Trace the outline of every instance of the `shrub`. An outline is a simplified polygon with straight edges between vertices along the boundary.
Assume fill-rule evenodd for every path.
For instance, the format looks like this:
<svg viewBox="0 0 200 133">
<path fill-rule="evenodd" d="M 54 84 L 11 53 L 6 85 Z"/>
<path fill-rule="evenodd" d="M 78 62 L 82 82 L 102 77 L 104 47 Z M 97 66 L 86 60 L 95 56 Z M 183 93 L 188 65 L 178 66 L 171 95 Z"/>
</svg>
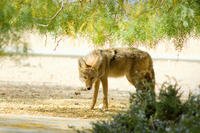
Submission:
<svg viewBox="0 0 200 133">
<path fill-rule="evenodd" d="M 179 93 L 180 87 L 176 84 L 171 84 L 165 83 L 161 86 L 161 90 L 158 96 L 157 102 L 155 99 L 155 94 L 150 91 L 145 92 L 137 91 L 137 93 L 131 94 L 130 99 L 130 106 L 128 110 L 124 112 L 120 112 L 120 113 L 112 117 L 112 119 L 107 121 L 100 121 L 93 123 L 93 127 L 92 131 L 95 133 L 119 133 L 123 132 L 123 133 L 146 132 L 153 132 L 158 133 L 169 132 L 180 133 L 187 132 L 196 133 L 200 131 L 200 95 L 190 95 L 186 101 L 182 102 L 180 98 L 181 98 L 181 94 Z"/>
<path fill-rule="evenodd" d="M 159 100 L 156 105 L 156 116 L 158 119 L 165 120 L 175 120 L 179 119 L 180 115 L 182 114 L 183 110 L 184 109 L 180 99 L 181 95 L 182 94 L 178 94 L 178 93 L 180 89 L 177 84 L 173 85 L 172 85 L 165 83 L 161 86 L 161 90 L 159 94 L 158 100 Z"/>
</svg>

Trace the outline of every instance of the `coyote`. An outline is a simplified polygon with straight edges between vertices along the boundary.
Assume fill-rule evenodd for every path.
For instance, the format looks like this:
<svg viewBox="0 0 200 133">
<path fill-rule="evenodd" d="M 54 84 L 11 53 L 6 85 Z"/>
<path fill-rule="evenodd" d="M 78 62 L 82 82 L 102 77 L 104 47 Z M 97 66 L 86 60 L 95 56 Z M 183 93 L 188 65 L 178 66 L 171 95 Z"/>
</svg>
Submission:
<svg viewBox="0 0 200 133">
<path fill-rule="evenodd" d="M 90 90 L 93 86 L 94 84 L 94 91 L 91 109 L 94 109 L 94 107 L 96 103 L 98 93 L 100 82 L 102 83 L 104 97 L 103 98 L 103 109 L 107 110 L 108 108 L 108 77 L 118 77 L 123 76 L 125 75 L 128 80 L 131 84 L 135 86 L 136 90 L 141 90 L 152 89 L 154 92 L 155 84 L 155 79 L 152 59 L 148 53 L 135 48 L 111 48 L 109 49 L 98 49 L 93 51 L 87 55 L 83 57 L 79 58 L 78 62 L 79 66 L 79 72 L 80 80 L 82 80 L 85 84 L 87 90 Z M 149 87 L 147 87 L 147 84 L 149 84 Z"/>
</svg>

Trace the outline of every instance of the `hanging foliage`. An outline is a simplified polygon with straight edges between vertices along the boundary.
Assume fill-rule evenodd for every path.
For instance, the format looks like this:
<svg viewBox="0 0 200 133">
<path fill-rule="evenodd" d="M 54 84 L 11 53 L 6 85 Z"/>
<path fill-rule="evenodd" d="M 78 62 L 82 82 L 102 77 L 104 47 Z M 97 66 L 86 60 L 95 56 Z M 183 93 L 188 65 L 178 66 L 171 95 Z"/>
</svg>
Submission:
<svg viewBox="0 0 200 133">
<path fill-rule="evenodd" d="M 194 35 L 198 36 L 200 33 L 200 4 L 199 0 L 169 0 L 167 1 L 161 0 L 102 0 L 42 0 L 0 0 L 0 48 L 13 41 L 15 45 L 19 41 L 22 34 L 28 30 L 36 30 L 42 33 L 52 33 L 55 35 L 65 35 L 76 36 L 77 34 L 89 37 L 94 43 L 102 45 L 107 42 L 110 43 L 120 40 L 126 44 L 133 44 L 136 42 L 141 42 L 152 46 L 155 45 L 158 40 L 165 38 L 173 39 L 177 47 L 182 47 L 185 40 L 188 36 Z"/>
</svg>

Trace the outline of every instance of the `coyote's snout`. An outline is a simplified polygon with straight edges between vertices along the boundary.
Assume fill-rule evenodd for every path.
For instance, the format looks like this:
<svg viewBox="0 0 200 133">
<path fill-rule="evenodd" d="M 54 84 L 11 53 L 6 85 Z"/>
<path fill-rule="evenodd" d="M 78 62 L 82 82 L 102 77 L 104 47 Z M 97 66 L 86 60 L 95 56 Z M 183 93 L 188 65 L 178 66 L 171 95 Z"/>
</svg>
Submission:
<svg viewBox="0 0 200 133">
<path fill-rule="evenodd" d="M 85 84 L 87 90 L 94 88 L 93 100 L 92 104 L 91 109 L 93 109 L 95 105 L 98 93 L 100 82 L 102 83 L 104 96 L 103 99 L 103 105 L 104 109 L 108 109 L 108 77 L 118 77 L 123 76 L 125 75 L 129 82 L 136 87 L 137 90 L 143 90 L 150 89 L 154 90 L 155 86 L 155 80 L 152 60 L 149 54 L 148 53 L 135 48 L 111 48 L 113 49 L 95 50 L 93 51 L 89 54 L 84 57 L 79 58 L 79 74 L 80 78 Z"/>
</svg>

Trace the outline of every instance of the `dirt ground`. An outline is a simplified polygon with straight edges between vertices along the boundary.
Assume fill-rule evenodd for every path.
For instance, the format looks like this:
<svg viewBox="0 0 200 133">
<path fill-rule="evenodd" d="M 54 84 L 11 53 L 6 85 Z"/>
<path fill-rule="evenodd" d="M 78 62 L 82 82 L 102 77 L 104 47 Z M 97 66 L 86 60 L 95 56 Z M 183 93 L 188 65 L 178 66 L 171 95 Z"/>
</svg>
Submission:
<svg viewBox="0 0 200 133">
<path fill-rule="evenodd" d="M 111 89 L 109 91 L 109 111 L 103 111 L 97 107 L 102 103 L 102 89 L 100 89 L 99 95 L 96 106 L 94 110 L 89 110 L 93 91 L 87 91 L 83 89 L 83 85 L 80 81 L 78 77 L 77 64 L 76 66 L 77 59 L 54 57 L 30 57 L 6 56 L 4 57 L 0 57 L 0 132 L 7 133 L 13 133 L 20 132 L 18 133 L 31 132 L 35 133 L 40 132 L 73 132 L 77 132 L 73 129 L 79 129 L 84 130 L 91 127 L 91 122 L 104 119 L 109 119 L 114 114 L 127 109 L 129 102 L 129 91 L 125 90 Z"/>
<path fill-rule="evenodd" d="M 75 89 L 67 87 L 55 86 L 38 86 L 22 85 L 20 86 L 10 85 L 0 85 L 0 113 L 9 114 L 20 114 L 39 115 L 43 115 L 61 117 L 76 118 L 80 118 L 89 119 L 87 118 L 98 119 L 109 118 L 111 115 L 123 110 L 128 107 L 128 100 L 129 94 L 127 91 L 125 92 L 113 90 L 110 92 L 109 105 L 109 111 L 103 111 L 97 106 L 102 103 L 102 95 L 100 95 L 95 110 L 90 110 L 89 107 L 91 103 L 92 91 L 86 91 L 80 88 L 79 89 Z"/>
<path fill-rule="evenodd" d="M 134 88 L 125 78 L 109 79 L 109 111 L 105 112 L 97 108 L 102 102 L 102 92 L 100 92 L 97 104 L 95 110 L 88 110 L 91 103 L 92 95 L 93 91 L 86 91 L 83 89 L 84 85 L 79 79 L 77 58 L 63 57 L 31 56 L 4 56 L 0 58 L 0 113 L 28 114 L 35 115 L 43 114 L 44 115 L 68 117 L 77 118 L 77 117 L 84 118 L 92 118 L 96 119 L 107 118 L 109 115 L 125 109 L 128 105 L 129 101 L 129 93 L 134 92 Z M 198 62 L 165 61 L 154 60 L 154 66 L 156 77 L 156 84 L 157 82 L 156 92 L 159 92 L 158 86 L 163 82 L 167 80 L 167 76 L 176 78 L 182 87 L 182 92 L 186 97 L 189 92 L 200 93 L 199 87 L 200 83 L 200 63 Z M 102 91 L 101 87 L 99 91 Z"/>
<path fill-rule="evenodd" d="M 97 102 L 96 107 L 93 111 L 89 109 L 91 102 L 93 90 L 87 91 L 83 89 L 84 84 L 80 82 L 78 73 L 77 62 L 77 58 L 63 57 L 32 56 L 4 56 L 0 58 L 0 131 L 16 132 L 15 127 L 19 127 L 21 132 L 29 132 L 35 129 L 39 128 L 36 132 L 40 131 L 40 124 L 42 123 L 45 128 L 44 132 L 51 130 L 52 125 L 48 123 L 54 122 L 55 123 L 59 123 L 61 118 L 66 118 L 61 124 L 57 124 L 57 128 L 60 129 L 59 125 L 65 125 L 62 123 L 72 122 L 73 119 L 77 123 L 76 126 L 83 124 L 83 127 L 89 124 L 90 120 L 110 119 L 113 114 L 126 110 L 129 105 L 129 95 L 136 90 L 134 88 L 124 77 L 115 79 L 111 77 L 109 80 L 109 111 L 103 111 L 97 107 L 102 103 L 102 89 L 100 88 L 99 96 Z M 168 61 L 154 60 L 154 66 L 156 77 L 156 92 L 158 93 L 160 84 L 169 79 L 168 77 L 175 77 L 182 87 L 181 92 L 182 90 L 184 96 L 187 96 L 190 91 L 195 94 L 200 93 L 200 62 Z M 44 121 L 37 123 L 42 118 L 36 118 L 36 123 L 32 124 L 32 115 L 36 117 L 41 116 L 45 116 Z M 24 121 L 29 121 L 25 124 L 25 128 L 29 128 L 32 130 L 24 131 Z M 59 117 L 59 119 L 55 122 L 54 117 Z M 11 121 L 11 125 L 4 120 Z M 69 128 L 64 127 L 64 132 Z M 25 115 L 31 116 L 26 118 L 23 116 Z M 53 120 L 49 118 L 53 116 Z M 7 114 L 9 118 L 5 117 Z M 86 122 L 83 120 L 89 120 Z"/>
</svg>

